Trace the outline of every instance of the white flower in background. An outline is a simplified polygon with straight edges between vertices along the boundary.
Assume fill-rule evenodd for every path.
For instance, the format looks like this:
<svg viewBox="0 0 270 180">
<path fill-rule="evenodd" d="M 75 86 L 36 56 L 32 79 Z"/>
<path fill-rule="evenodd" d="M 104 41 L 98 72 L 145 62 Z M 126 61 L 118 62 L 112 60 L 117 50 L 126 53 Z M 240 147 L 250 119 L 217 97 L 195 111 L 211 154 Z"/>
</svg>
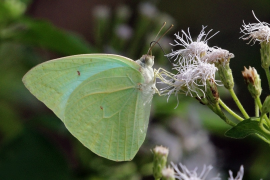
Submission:
<svg viewBox="0 0 270 180">
<path fill-rule="evenodd" d="M 187 34 L 186 32 L 182 30 L 182 36 L 179 35 L 179 33 L 174 35 L 176 36 L 175 44 L 170 44 L 173 46 L 181 46 L 185 48 L 183 49 L 177 50 L 170 53 L 166 55 L 167 57 L 174 58 L 174 61 L 178 60 L 180 65 L 183 62 L 181 61 L 190 60 L 195 60 L 196 57 L 201 57 L 205 54 L 206 54 L 209 49 L 208 44 L 207 46 L 207 41 L 211 38 L 218 33 L 218 32 L 208 38 L 207 37 L 212 30 L 210 30 L 207 34 L 205 31 L 206 26 L 203 26 L 201 31 L 196 40 L 197 41 L 193 41 L 189 31 L 189 28 Z"/>
<path fill-rule="evenodd" d="M 147 2 L 143 2 L 139 4 L 139 13 L 151 19 L 152 18 L 156 17 L 158 13 L 158 9 L 151 3 Z"/>
<path fill-rule="evenodd" d="M 115 32 L 118 37 L 122 39 L 127 40 L 131 38 L 133 33 L 132 28 L 129 26 L 125 24 L 121 24 L 117 26 Z"/>
<path fill-rule="evenodd" d="M 98 5 L 100 6 L 96 6 L 93 11 L 93 14 L 96 18 L 107 19 L 110 17 L 111 13 L 110 9 L 109 8 L 109 7 L 102 5 Z"/>
<path fill-rule="evenodd" d="M 269 42 L 270 38 L 270 32 L 269 23 L 259 21 L 259 20 L 255 15 L 253 11 L 252 12 L 255 18 L 258 22 L 259 23 L 253 23 L 245 24 L 243 21 L 242 29 L 240 28 L 241 31 L 240 32 L 244 34 L 241 38 L 244 40 L 246 40 L 250 39 L 251 40 L 247 43 L 249 44 L 252 40 L 254 44 L 256 41 L 261 42 Z"/>
<path fill-rule="evenodd" d="M 186 168 L 186 166 L 185 166 L 180 163 L 179 164 L 179 169 L 178 166 L 172 163 L 171 163 L 176 173 L 175 174 L 175 178 L 181 180 L 221 180 L 220 177 L 214 177 L 210 179 L 208 178 L 207 177 L 209 173 L 213 167 L 211 165 L 209 166 L 204 166 L 202 172 L 198 174 L 197 173 L 197 169 L 196 167 L 193 171 L 192 169 L 191 171 Z"/>
<path fill-rule="evenodd" d="M 240 172 L 238 172 L 236 177 L 234 179 L 232 171 L 230 169 L 229 173 L 230 177 L 229 176 L 228 180 L 242 180 L 244 173 L 244 168 L 242 164 L 239 171 Z"/>
</svg>

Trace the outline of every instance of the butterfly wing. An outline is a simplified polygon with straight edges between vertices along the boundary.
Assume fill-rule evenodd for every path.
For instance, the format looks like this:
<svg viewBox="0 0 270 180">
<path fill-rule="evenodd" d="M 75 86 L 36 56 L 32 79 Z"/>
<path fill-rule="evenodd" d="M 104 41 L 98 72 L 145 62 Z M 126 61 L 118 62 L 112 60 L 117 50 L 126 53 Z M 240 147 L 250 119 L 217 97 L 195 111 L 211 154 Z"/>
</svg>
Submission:
<svg viewBox="0 0 270 180">
<path fill-rule="evenodd" d="M 43 102 L 62 120 L 69 131 L 88 148 L 98 155 L 112 160 L 119 161 L 131 160 L 134 157 L 145 138 L 149 118 L 151 102 L 145 101 L 145 98 L 153 94 L 143 92 L 139 85 L 145 81 L 140 71 L 141 66 L 129 59 L 118 55 L 94 54 L 89 55 L 80 55 L 67 57 L 54 60 L 43 63 L 33 68 L 24 76 L 23 81 L 25 85 L 37 98 Z"/>
</svg>

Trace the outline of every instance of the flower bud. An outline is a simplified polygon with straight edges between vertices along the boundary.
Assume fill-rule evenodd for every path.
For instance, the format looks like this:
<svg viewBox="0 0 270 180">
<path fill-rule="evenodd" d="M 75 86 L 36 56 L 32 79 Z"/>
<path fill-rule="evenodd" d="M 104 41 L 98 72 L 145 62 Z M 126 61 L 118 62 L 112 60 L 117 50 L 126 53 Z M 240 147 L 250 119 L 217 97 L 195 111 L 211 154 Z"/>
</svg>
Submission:
<svg viewBox="0 0 270 180">
<path fill-rule="evenodd" d="M 242 71 L 242 74 L 246 83 L 248 87 L 249 92 L 250 92 L 253 98 L 255 98 L 261 95 L 262 90 L 261 85 L 261 80 L 259 75 L 254 67 L 249 67 L 249 69 L 248 70 L 245 66 L 244 68 L 244 71 Z"/>
<path fill-rule="evenodd" d="M 175 180 L 174 171 L 172 168 L 169 167 L 162 170 L 162 175 L 164 180 Z"/>
<path fill-rule="evenodd" d="M 265 41 L 261 42 L 261 47 L 260 51 L 261 55 L 261 65 L 264 69 L 268 69 L 270 65 L 270 43 L 266 42 L 268 41 Z"/>
<path fill-rule="evenodd" d="M 214 81 L 212 80 L 207 80 L 207 89 L 205 95 L 206 93 L 206 97 L 209 103 L 212 104 L 218 104 L 219 99 L 219 95 L 217 87 Z"/>
<path fill-rule="evenodd" d="M 218 69 L 218 73 L 220 77 L 221 81 L 224 85 L 225 88 L 228 89 L 232 89 L 234 86 L 234 81 L 231 68 L 230 69 L 229 63 L 229 59 L 225 64 L 221 63 L 217 64 L 217 63 L 215 64 Z"/>
<path fill-rule="evenodd" d="M 270 112 L 270 96 L 267 96 L 263 104 L 262 109 L 262 115 L 263 115 Z"/>
<path fill-rule="evenodd" d="M 153 174 L 156 180 L 157 179 L 161 179 L 162 177 L 162 170 L 166 167 L 167 157 L 169 152 L 168 148 L 166 148 L 162 146 L 156 146 L 153 150 L 154 157 L 153 166 Z"/>
</svg>

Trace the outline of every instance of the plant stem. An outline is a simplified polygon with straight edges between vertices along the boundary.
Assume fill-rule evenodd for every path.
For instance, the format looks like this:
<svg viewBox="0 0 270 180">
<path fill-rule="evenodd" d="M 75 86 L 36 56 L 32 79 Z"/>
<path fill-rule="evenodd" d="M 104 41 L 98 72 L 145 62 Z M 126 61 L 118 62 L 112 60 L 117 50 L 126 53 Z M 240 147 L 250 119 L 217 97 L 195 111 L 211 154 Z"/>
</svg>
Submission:
<svg viewBox="0 0 270 180">
<path fill-rule="evenodd" d="M 269 68 L 263 68 L 265 71 L 267 77 L 269 88 L 270 90 L 270 75 Z"/>
<path fill-rule="evenodd" d="M 261 112 L 262 108 L 262 104 L 261 101 L 259 97 L 257 97 L 256 96 L 255 101 L 258 106 Z M 270 127 L 270 122 L 267 116 L 266 115 L 265 113 L 263 116 L 267 123 L 268 127 Z"/>
<path fill-rule="evenodd" d="M 229 113 L 233 116 L 240 121 L 243 121 L 244 119 L 238 115 L 232 110 L 219 98 L 219 102 L 222 107 Z"/>
<path fill-rule="evenodd" d="M 232 97 L 239 109 L 243 115 L 245 119 L 249 119 L 250 118 L 248 114 L 246 112 L 239 100 L 236 95 L 233 89 L 229 89 L 229 91 Z"/>
<path fill-rule="evenodd" d="M 265 129 L 265 127 L 263 125 L 263 118 L 261 116 L 259 125 L 260 127 L 265 133 L 270 135 L 270 134 L 269 130 Z"/>
<path fill-rule="evenodd" d="M 208 104 L 207 106 L 215 113 L 223 120 L 226 121 L 224 122 L 231 126 L 236 126 L 236 124 L 232 121 L 228 119 L 222 111 L 219 105 L 220 104 L 211 104 L 213 105 Z"/>
<path fill-rule="evenodd" d="M 256 98 L 255 100 L 255 116 L 258 117 L 259 117 L 259 107 L 257 103 L 256 102 Z"/>
</svg>

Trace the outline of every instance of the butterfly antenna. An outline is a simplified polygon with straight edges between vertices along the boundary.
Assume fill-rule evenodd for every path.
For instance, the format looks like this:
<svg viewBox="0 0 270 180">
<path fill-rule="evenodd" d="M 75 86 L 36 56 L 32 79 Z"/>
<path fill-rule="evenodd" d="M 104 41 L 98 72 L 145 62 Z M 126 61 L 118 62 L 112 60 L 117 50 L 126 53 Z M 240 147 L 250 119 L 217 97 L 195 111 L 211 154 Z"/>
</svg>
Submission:
<svg viewBox="0 0 270 180">
<path fill-rule="evenodd" d="M 165 52 L 160 44 L 156 41 L 152 41 L 150 44 L 150 48 L 153 42 L 154 43 L 158 44 L 162 51 L 163 51 L 163 52 L 165 56 Z M 173 64 L 170 59 L 166 56 L 166 57 L 171 64 L 173 65 Z"/>
<path fill-rule="evenodd" d="M 156 36 L 153 41 L 155 41 L 158 36 L 166 24 L 166 22 L 164 22 L 162 26 Z"/>
<path fill-rule="evenodd" d="M 147 55 L 149 53 L 151 46 L 152 42 L 155 42 L 156 38 L 157 38 L 161 31 L 164 27 L 166 24 L 166 22 L 164 22 L 162 26 L 154 39 L 150 44 L 150 46 L 147 52 Z"/>
<path fill-rule="evenodd" d="M 164 35 L 168 33 L 168 31 L 175 25 L 172 24 L 163 34 L 157 41 L 151 41 L 155 43 L 151 46 L 150 47 L 147 53 L 148 56 L 149 54 L 152 50 L 152 49 L 159 41 Z M 164 22 L 162 27 L 159 32 L 161 31 L 164 26 L 165 26 L 166 22 Z M 158 36 L 157 34 L 156 38 Z M 152 44 L 151 42 L 150 44 Z"/>
</svg>

